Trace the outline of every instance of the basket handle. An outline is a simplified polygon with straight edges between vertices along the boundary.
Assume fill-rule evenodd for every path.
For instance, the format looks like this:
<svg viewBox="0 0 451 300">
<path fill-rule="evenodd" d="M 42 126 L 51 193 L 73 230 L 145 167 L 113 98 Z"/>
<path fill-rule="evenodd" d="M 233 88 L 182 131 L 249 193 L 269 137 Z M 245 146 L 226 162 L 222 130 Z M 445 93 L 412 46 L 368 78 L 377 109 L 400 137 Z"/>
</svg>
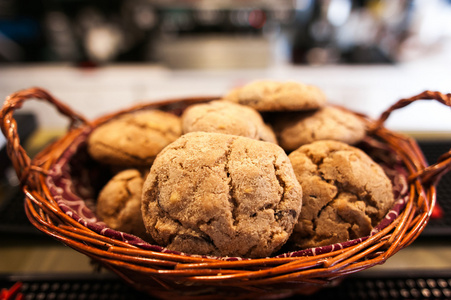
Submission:
<svg viewBox="0 0 451 300">
<path fill-rule="evenodd" d="M 7 97 L 0 113 L 0 127 L 7 141 L 6 145 L 7 153 L 11 160 L 11 161 L 22 186 L 28 177 L 30 170 L 34 168 L 31 164 L 31 160 L 22 146 L 21 146 L 17 128 L 17 124 L 13 116 L 14 111 L 22 107 L 23 103 L 27 100 L 35 99 L 47 101 L 54 106 L 61 113 L 70 119 L 70 128 L 75 128 L 82 124 L 89 124 L 89 121 L 82 116 L 76 113 L 70 108 L 58 100 L 45 90 L 43 89 L 34 87 L 13 93 Z"/>
<path fill-rule="evenodd" d="M 390 107 L 384 112 L 383 112 L 379 118 L 374 124 L 373 130 L 378 130 L 376 129 L 381 128 L 392 112 L 396 110 L 404 107 L 418 100 L 435 100 L 451 108 L 451 93 L 445 94 L 435 91 L 425 91 L 421 93 L 412 97 L 408 98 L 401 99 Z M 435 164 L 433 164 L 411 176 L 411 179 L 417 178 L 421 178 L 424 183 L 430 181 L 435 184 L 444 174 L 451 170 L 451 148 L 449 151 L 440 156 Z"/>
</svg>

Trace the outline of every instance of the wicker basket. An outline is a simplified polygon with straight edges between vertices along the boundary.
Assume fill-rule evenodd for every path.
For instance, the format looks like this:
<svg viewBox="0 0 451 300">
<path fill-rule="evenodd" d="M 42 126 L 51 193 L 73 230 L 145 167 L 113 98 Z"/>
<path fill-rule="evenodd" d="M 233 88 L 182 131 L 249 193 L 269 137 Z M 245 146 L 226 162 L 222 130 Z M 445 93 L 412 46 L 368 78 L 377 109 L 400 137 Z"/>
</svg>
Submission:
<svg viewBox="0 0 451 300">
<path fill-rule="evenodd" d="M 451 151 L 442 155 L 436 164 L 428 166 L 420 149 L 413 139 L 388 130 L 382 125 L 392 112 L 417 100 L 436 100 L 451 107 L 451 94 L 427 91 L 413 97 L 399 101 L 382 114 L 376 122 L 360 114 L 355 113 L 367 123 L 368 133 L 397 154 L 407 173 L 408 181 L 405 205 L 394 220 L 378 232 L 349 246 L 326 252 L 319 252 L 297 256 L 283 255 L 260 259 L 219 259 L 208 257 L 193 256 L 144 248 L 100 234 L 75 219 L 60 207 L 46 180 L 53 165 L 64 156 L 65 151 L 86 133 L 86 128 L 94 128 L 100 124 L 127 112 L 151 108 L 158 108 L 179 113 L 190 104 L 216 99 L 212 97 L 177 99 L 156 103 L 142 104 L 90 121 L 75 112 L 44 90 L 37 88 L 30 88 L 8 96 L 1 112 L 1 128 L 7 140 L 7 150 L 26 196 L 25 211 L 31 223 L 40 230 L 107 267 L 137 289 L 160 298 L 195 299 L 232 298 L 236 299 L 259 298 L 269 299 L 280 298 L 296 294 L 311 294 L 322 288 L 338 283 L 345 276 L 383 263 L 390 257 L 414 241 L 426 226 L 435 203 L 437 182 L 451 167 Z M 28 99 L 44 100 L 55 106 L 58 111 L 70 119 L 70 127 L 64 136 L 41 151 L 34 159 L 30 159 L 25 150 L 21 147 L 13 114 Z"/>
</svg>

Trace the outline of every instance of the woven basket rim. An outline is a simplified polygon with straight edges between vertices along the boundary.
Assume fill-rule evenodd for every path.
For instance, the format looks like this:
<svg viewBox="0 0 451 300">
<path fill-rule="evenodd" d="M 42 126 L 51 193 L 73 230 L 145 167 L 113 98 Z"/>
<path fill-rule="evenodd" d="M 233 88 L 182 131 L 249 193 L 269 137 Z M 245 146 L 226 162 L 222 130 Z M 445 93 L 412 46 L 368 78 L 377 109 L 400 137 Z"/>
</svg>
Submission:
<svg viewBox="0 0 451 300">
<path fill-rule="evenodd" d="M 73 186 L 71 178 L 66 168 L 70 163 L 74 156 L 80 149 L 86 151 L 86 140 L 90 132 L 96 128 L 86 127 L 72 142 L 70 148 L 65 149 L 60 159 L 55 160 L 55 162 L 47 172 L 47 176 L 46 185 L 54 195 L 58 195 L 58 206 L 64 213 L 69 215 L 87 228 L 97 233 L 121 240 L 130 244 L 146 250 L 207 259 L 232 261 L 233 260 L 247 260 L 256 258 L 236 257 L 226 257 L 183 253 L 176 251 L 170 250 L 162 246 L 152 244 L 140 238 L 125 232 L 117 231 L 110 228 L 96 219 L 95 212 L 88 207 L 80 204 L 80 201 L 96 201 L 90 196 L 78 196 L 73 191 Z M 396 219 L 405 206 L 407 193 L 407 178 L 405 170 L 397 164 L 386 171 L 391 179 L 399 183 L 394 185 L 395 201 L 392 207 L 378 225 L 373 228 L 370 235 L 374 235 Z M 279 251 L 266 258 L 296 257 L 301 256 L 310 256 L 322 253 L 331 252 L 357 244 L 368 238 L 368 235 L 344 242 L 312 248 L 285 251 Z M 382 143 L 366 137 L 363 144 L 370 149 L 375 149 L 380 151 L 380 148 L 374 148 Z M 84 162 L 78 162 L 75 164 L 83 164 Z M 387 149 L 383 149 L 385 154 Z M 115 117 L 110 119 L 114 121 Z M 81 185 L 78 182 L 76 186 Z M 71 203 L 75 203 L 74 207 Z"/>
<path fill-rule="evenodd" d="M 405 207 L 396 220 L 378 233 L 355 245 L 328 253 L 303 257 L 280 257 L 227 261 L 140 249 L 127 243 L 102 236 L 90 230 L 62 212 L 45 182 L 49 169 L 86 126 L 93 127 L 127 112 L 159 107 L 181 109 L 193 103 L 219 99 L 215 96 L 180 98 L 135 105 L 129 108 L 108 114 L 93 121 L 88 121 L 41 88 L 32 88 L 10 95 L 7 99 L 1 114 L 1 128 L 7 139 L 8 152 L 21 182 L 26 196 L 25 203 L 25 211 L 31 223 L 38 229 L 106 266 L 135 287 L 163 297 L 167 296 L 170 290 L 179 288 L 180 282 L 186 287 L 194 284 L 217 287 L 239 287 L 250 293 L 259 294 L 267 292 L 264 286 L 294 283 L 298 286 L 303 285 L 323 286 L 336 279 L 383 263 L 390 257 L 413 242 L 426 226 L 434 207 L 436 194 L 435 185 L 443 174 L 450 170 L 451 162 L 450 153 L 445 153 L 435 165 L 428 166 L 418 145 L 412 138 L 386 129 L 383 125 L 385 121 L 393 111 L 421 99 L 437 100 L 450 107 L 450 95 L 427 91 L 411 98 L 401 99 L 386 111 L 375 122 L 364 115 L 352 112 L 366 122 L 370 134 L 376 136 L 399 155 L 409 175 L 409 196 Z M 20 145 L 12 113 L 28 99 L 38 99 L 47 101 L 56 106 L 59 112 L 69 117 L 71 121 L 71 125 L 66 134 L 58 140 L 47 147 L 32 160 L 28 156 Z M 149 291 L 143 284 L 149 277 L 160 286 L 160 292 L 153 286 L 154 291 Z M 288 291 L 296 291 L 295 287 L 289 287 Z"/>
</svg>

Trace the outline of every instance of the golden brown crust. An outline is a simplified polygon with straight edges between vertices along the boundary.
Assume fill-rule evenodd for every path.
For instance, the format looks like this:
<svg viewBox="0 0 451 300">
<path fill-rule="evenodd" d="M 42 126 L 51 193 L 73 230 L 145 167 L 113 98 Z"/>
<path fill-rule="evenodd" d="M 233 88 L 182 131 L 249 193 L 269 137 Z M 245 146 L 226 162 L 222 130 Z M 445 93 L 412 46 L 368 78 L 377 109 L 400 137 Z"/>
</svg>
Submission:
<svg viewBox="0 0 451 300">
<path fill-rule="evenodd" d="M 93 130 L 88 140 L 88 151 L 93 158 L 105 164 L 132 167 L 150 166 L 158 153 L 167 145 L 177 139 L 181 134 L 181 122 L 179 117 L 169 113 L 157 110 L 150 110 L 134 113 L 129 113 L 102 125 Z"/>
<path fill-rule="evenodd" d="M 259 140 L 277 143 L 275 135 L 270 126 L 265 124 L 260 114 L 252 108 L 232 102 L 218 100 L 207 103 L 199 104 L 190 106 L 182 115 L 182 124 L 184 133 L 200 131 L 207 132 L 212 132 L 237 135 Z"/>
<path fill-rule="evenodd" d="M 159 244 L 171 249 L 188 253 L 221 256 L 264 257 L 270 255 L 284 244 L 291 233 L 300 211 L 302 200 L 302 190 L 294 175 L 292 167 L 284 151 L 278 145 L 238 136 L 217 133 L 195 132 L 186 134 L 164 149 L 158 156 L 153 165 L 144 185 L 142 205 L 143 217 L 147 230 Z"/>
<path fill-rule="evenodd" d="M 308 110 L 320 108 L 326 104 L 326 97 L 322 90 L 317 87 L 312 85 L 308 85 L 291 81 L 283 82 L 268 80 L 256 80 L 242 87 L 236 88 L 230 91 L 223 99 L 249 106 L 259 111 L 287 111 Z"/>
<path fill-rule="evenodd" d="M 352 113 L 346 111 L 332 106 L 326 106 L 317 110 L 306 112 L 298 112 L 288 113 L 275 117 L 272 123 L 280 146 L 287 151 L 292 151 L 303 145 L 311 143 L 320 140 L 335 140 L 350 144 L 355 144 L 363 139 L 366 134 L 366 127 L 365 123 Z"/>
<path fill-rule="evenodd" d="M 116 174 L 103 188 L 99 194 L 96 209 L 97 216 L 106 223 L 109 228 L 120 231 L 136 235 L 146 240 L 151 238 L 146 232 L 142 219 L 141 208 L 141 200 L 142 188 L 144 181 L 142 174 L 138 170 L 132 169 L 128 169 Z"/>
<path fill-rule="evenodd" d="M 383 218 L 393 204 L 394 200 L 392 185 L 382 168 L 361 150 L 338 141 L 318 141 L 301 147 L 289 155 L 295 174 L 303 189 L 304 194 L 302 211 L 290 241 L 300 248 L 306 248 L 326 245 L 368 235 L 373 227 Z"/>
</svg>

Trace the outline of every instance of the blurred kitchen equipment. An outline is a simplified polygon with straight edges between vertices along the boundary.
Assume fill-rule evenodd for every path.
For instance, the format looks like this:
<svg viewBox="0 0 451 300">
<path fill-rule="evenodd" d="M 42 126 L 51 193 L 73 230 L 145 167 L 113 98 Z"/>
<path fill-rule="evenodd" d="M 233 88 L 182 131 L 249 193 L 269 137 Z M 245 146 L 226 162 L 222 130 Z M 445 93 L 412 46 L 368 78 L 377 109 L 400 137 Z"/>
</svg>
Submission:
<svg viewBox="0 0 451 300">
<path fill-rule="evenodd" d="M 314 65 L 344 63 L 364 64 L 373 63 L 392 63 L 420 57 L 422 53 L 439 50 L 451 38 L 451 5 L 449 0 L 282 0 L 272 1 L 264 0 L 244 1 L 230 0 L 216 1 L 190 0 L 166 1 L 154 0 L 68 1 L 0 0 L 0 62 L 43 61 L 65 61 L 91 66 L 115 62 L 155 62 L 174 68 L 260 68 L 279 63 L 307 64 Z"/>
</svg>

